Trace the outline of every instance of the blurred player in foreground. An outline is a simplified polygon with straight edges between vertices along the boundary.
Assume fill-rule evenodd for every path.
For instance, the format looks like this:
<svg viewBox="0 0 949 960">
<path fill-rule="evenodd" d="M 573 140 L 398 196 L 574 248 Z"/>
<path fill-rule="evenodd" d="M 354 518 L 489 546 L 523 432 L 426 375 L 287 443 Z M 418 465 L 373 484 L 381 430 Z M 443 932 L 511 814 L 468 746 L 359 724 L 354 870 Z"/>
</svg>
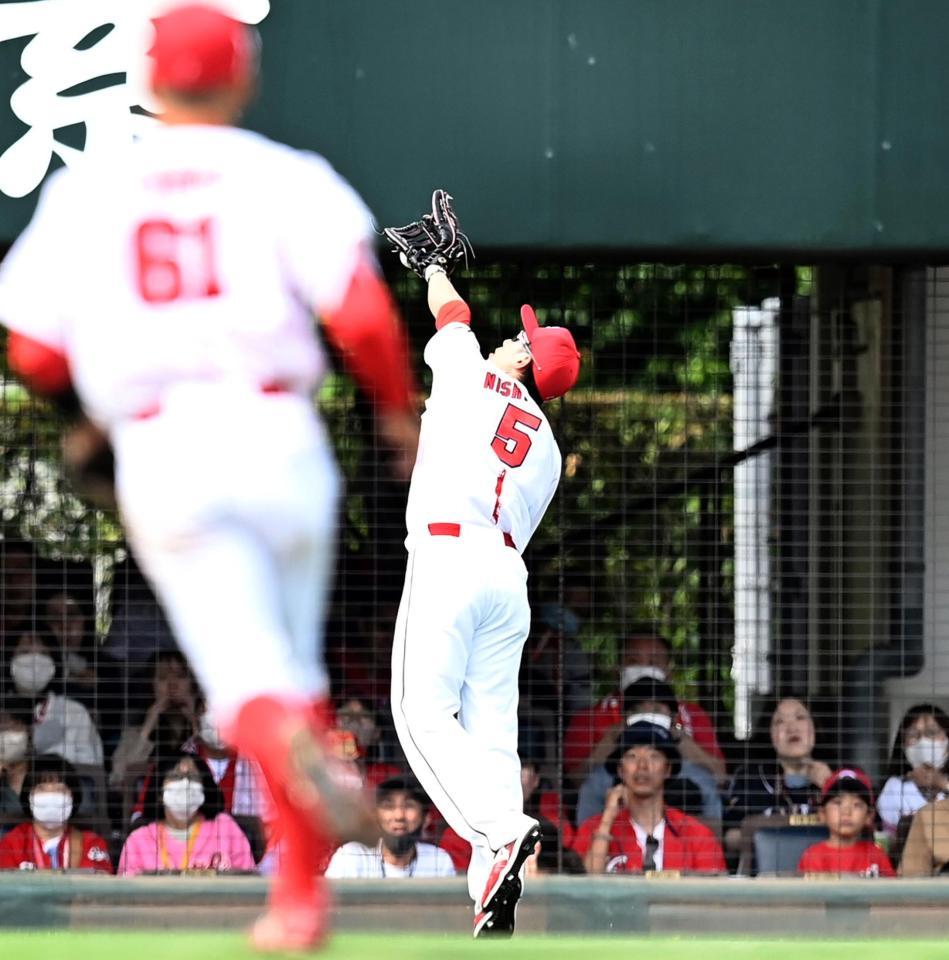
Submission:
<svg viewBox="0 0 949 960">
<path fill-rule="evenodd" d="M 541 403 L 563 396 L 577 381 L 581 361 L 571 333 L 560 327 L 540 327 L 530 306 L 521 308 L 523 330 L 484 358 L 471 328 L 471 313 L 445 272 L 467 251 L 448 195 L 440 190 L 434 192 L 432 214 L 413 224 L 384 231 L 405 264 L 426 280 L 428 303 L 437 327 L 423 354 L 433 376 L 407 508 L 407 573 L 393 644 L 391 701 L 397 732 L 414 773 L 452 828 L 473 846 L 467 880 L 475 911 L 474 936 L 511 935 L 522 886 L 522 866 L 540 838 L 539 822 L 524 814 L 517 744 L 518 669 L 530 623 L 526 568 L 520 556 L 550 504 L 560 479 L 561 456 Z"/>
<path fill-rule="evenodd" d="M 116 497 L 133 551 L 155 588 L 231 745 L 261 765 L 277 809 L 283 854 L 266 913 L 253 929 L 254 944 L 264 950 L 307 948 L 323 940 L 328 914 L 326 888 L 316 872 L 331 840 L 374 839 L 372 811 L 330 775 L 322 738 L 327 679 L 322 660 L 321 627 L 333 556 L 339 477 L 324 428 L 313 413 L 312 393 L 326 365 L 312 328 L 315 313 L 377 405 L 381 432 L 409 464 L 417 441 L 403 328 L 369 252 L 370 216 L 358 196 L 323 160 L 234 127 L 256 86 L 257 39 L 250 29 L 207 5 L 179 5 L 156 20 L 149 75 L 163 124 L 128 150 L 49 177 L 32 222 L 11 250 L 0 272 L 0 317 L 10 329 L 8 356 L 13 369 L 37 392 L 65 403 L 74 390 L 89 421 L 107 434 L 116 455 Z"/>
</svg>

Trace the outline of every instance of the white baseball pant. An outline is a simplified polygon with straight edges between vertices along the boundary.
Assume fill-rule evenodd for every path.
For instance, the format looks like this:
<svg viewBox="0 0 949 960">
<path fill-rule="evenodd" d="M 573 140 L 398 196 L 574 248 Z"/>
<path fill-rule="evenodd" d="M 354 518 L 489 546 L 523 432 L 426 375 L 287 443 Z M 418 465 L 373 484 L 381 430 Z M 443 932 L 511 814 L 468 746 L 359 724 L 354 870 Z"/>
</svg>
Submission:
<svg viewBox="0 0 949 960">
<path fill-rule="evenodd" d="M 322 650 L 323 619 L 333 567 L 339 477 L 323 429 L 306 399 L 290 394 L 268 394 L 217 385 L 194 385 L 169 392 L 157 416 L 121 424 L 114 431 L 117 496 L 128 536 L 141 567 L 153 585 L 179 641 L 221 723 L 228 723 L 242 704 L 261 694 L 312 699 L 329 691 Z"/>
<path fill-rule="evenodd" d="M 405 584 L 393 642 L 391 701 L 396 730 L 412 771 L 452 828 L 473 846 L 468 881 L 471 897 L 476 903 L 483 892 L 495 851 L 518 836 L 532 821 L 524 815 L 517 742 L 518 674 L 522 650 L 530 625 L 525 566 L 517 551 L 505 546 L 498 530 L 464 526 L 459 537 L 421 536 L 410 546 Z"/>
</svg>

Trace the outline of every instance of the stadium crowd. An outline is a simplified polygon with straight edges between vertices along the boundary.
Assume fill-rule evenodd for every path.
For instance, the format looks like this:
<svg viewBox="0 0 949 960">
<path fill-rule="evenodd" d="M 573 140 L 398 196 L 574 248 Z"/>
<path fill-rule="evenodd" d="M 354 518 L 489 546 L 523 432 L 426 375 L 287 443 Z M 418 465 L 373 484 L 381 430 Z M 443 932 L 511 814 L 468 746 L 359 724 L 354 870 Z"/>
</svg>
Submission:
<svg viewBox="0 0 949 960">
<path fill-rule="evenodd" d="M 701 705 L 680 696 L 671 646 L 659 637 L 640 630 L 620 644 L 616 689 L 594 700 L 595 673 L 578 640 L 580 617 L 576 610 L 540 604 L 521 667 L 521 748 L 524 809 L 542 823 L 542 839 L 527 868 L 533 872 L 726 874 L 780 873 L 932 876 L 949 864 L 949 717 L 936 705 L 918 704 L 907 711 L 896 733 L 886 775 L 878 786 L 820 738 L 820 725 L 803 698 L 784 697 L 763 712 L 761 728 L 750 743 L 736 745 Z M 91 571 L 41 560 L 28 543 L 4 539 L 0 555 L 0 870 L 87 870 L 126 875 L 188 871 L 270 873 L 282 849 L 255 769 L 225 744 L 149 589 L 130 558 L 119 565 L 113 579 L 108 634 L 97 640 Z M 340 769 L 373 790 L 382 839 L 376 848 L 346 843 L 326 862 L 327 875 L 335 878 L 442 877 L 465 871 L 471 848 L 448 827 L 410 774 L 393 731 L 387 702 L 388 666 L 385 631 L 377 626 L 364 645 L 328 647 L 336 683 L 334 747 Z"/>
</svg>

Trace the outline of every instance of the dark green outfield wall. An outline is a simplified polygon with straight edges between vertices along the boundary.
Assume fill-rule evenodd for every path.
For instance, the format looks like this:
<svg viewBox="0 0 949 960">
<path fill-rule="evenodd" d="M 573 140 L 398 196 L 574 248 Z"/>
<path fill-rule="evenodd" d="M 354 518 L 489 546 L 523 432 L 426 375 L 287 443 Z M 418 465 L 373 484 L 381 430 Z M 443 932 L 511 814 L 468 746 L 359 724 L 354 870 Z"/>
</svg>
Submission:
<svg viewBox="0 0 949 960">
<path fill-rule="evenodd" d="M 476 243 L 519 248 L 614 248 L 655 256 L 684 251 L 710 256 L 743 251 L 883 254 L 949 251 L 949 0 L 411 0 L 272 0 L 273 12 L 263 25 L 266 85 L 249 123 L 292 143 L 321 149 L 355 182 L 383 221 L 414 218 L 435 184 L 451 188 Z M 22 219 L 22 203 L 3 199 L 2 230 Z M 18 65 L 15 48 L 0 68 L 6 84 Z M 0 109 L 0 141 L 7 142 L 5 114 Z"/>
</svg>

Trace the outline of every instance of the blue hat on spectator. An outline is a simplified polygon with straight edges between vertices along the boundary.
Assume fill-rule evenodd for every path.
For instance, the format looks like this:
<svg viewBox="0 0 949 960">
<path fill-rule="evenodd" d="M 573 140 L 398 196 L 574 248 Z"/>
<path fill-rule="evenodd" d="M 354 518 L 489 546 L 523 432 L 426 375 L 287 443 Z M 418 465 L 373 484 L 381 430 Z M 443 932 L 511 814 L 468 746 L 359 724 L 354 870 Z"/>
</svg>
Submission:
<svg viewBox="0 0 949 960">
<path fill-rule="evenodd" d="M 625 753 L 630 749 L 637 746 L 648 746 L 652 747 L 665 755 L 670 765 L 669 777 L 673 777 L 678 774 L 680 766 L 680 756 L 677 744 L 673 739 L 670 731 L 671 723 L 670 718 L 657 714 L 638 714 L 628 718 L 626 726 L 620 736 L 616 747 L 605 764 L 608 771 L 616 778 L 619 763 Z"/>
</svg>

